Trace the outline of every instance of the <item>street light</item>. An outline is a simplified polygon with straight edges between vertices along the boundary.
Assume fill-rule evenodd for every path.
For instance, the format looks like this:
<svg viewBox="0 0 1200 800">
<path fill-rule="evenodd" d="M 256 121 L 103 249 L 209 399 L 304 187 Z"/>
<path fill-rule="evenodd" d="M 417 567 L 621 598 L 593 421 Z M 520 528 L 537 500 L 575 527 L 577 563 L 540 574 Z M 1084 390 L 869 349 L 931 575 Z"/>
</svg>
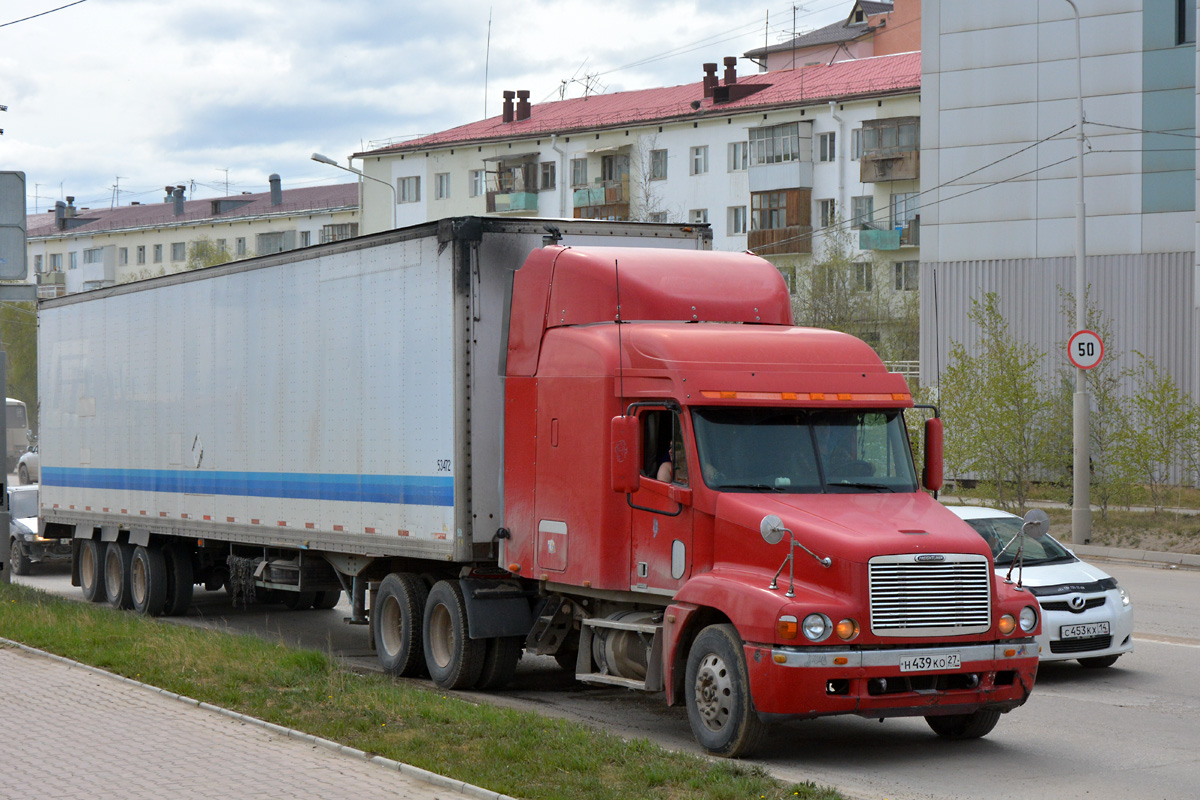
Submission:
<svg viewBox="0 0 1200 800">
<path fill-rule="evenodd" d="M 311 156 L 311 160 L 331 166 L 355 174 L 361 178 L 371 180 L 384 185 L 390 189 L 393 195 L 392 214 L 392 229 L 397 228 L 396 217 L 396 210 L 397 200 L 395 187 L 391 183 L 366 175 L 361 171 L 352 167 L 346 167 L 341 165 L 333 159 L 322 154 L 313 152 Z"/>
</svg>

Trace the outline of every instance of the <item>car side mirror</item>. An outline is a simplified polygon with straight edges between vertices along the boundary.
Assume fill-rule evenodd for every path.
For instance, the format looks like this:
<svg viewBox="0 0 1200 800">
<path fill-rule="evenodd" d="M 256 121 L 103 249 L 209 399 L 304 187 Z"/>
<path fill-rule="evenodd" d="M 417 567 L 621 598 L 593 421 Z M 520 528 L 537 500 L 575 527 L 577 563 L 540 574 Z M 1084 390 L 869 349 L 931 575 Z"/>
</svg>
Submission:
<svg viewBox="0 0 1200 800">
<path fill-rule="evenodd" d="M 610 468 L 612 488 L 614 492 L 630 494 L 638 491 L 640 484 L 640 472 L 642 461 L 642 448 L 638 418 L 634 416 L 616 416 L 611 420 L 610 453 Z"/>
<path fill-rule="evenodd" d="M 922 482 L 925 488 L 932 491 L 939 491 L 943 485 L 943 445 L 944 437 L 942 421 L 938 416 L 925 421 L 925 461 Z"/>
</svg>

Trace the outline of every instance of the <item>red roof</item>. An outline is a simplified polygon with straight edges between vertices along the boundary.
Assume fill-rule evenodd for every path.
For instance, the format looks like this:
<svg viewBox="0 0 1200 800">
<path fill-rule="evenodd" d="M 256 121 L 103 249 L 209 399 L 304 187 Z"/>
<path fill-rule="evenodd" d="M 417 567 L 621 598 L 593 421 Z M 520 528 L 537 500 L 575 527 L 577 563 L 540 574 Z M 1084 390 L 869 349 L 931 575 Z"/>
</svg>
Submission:
<svg viewBox="0 0 1200 800">
<path fill-rule="evenodd" d="M 912 52 L 740 76 L 736 79 L 739 87 L 762 87 L 759 91 L 731 102 L 717 103 L 703 96 L 703 82 L 677 86 L 598 95 L 533 105 L 529 119 L 506 123 L 498 116 L 356 155 L 415 151 L 458 144 L 507 140 L 656 122 L 700 119 L 774 108 L 801 106 L 857 97 L 920 91 L 921 53 Z"/>
<path fill-rule="evenodd" d="M 282 204 L 275 206 L 271 205 L 269 192 L 185 201 L 183 215 L 174 215 L 174 201 L 122 206 L 112 209 L 98 209 L 78 210 L 67 230 L 61 231 L 56 228 L 54 211 L 27 216 L 27 237 L 48 236 L 150 227 L 161 227 L 177 223 L 202 224 L 275 214 L 293 214 L 358 206 L 358 183 L 347 183 L 282 190 Z M 218 214 L 213 213 L 214 203 L 233 204 L 238 206 Z"/>
</svg>

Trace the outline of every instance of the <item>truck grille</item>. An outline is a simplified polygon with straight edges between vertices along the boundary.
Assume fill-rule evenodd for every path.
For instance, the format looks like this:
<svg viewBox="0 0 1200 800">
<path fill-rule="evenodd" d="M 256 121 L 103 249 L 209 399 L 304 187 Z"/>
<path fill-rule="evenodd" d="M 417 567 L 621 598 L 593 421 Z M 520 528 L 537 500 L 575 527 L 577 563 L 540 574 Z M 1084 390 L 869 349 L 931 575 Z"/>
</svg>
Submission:
<svg viewBox="0 0 1200 800">
<path fill-rule="evenodd" d="M 951 635 L 961 635 L 984 632 L 991 627 L 990 597 L 991 567 L 985 556 L 964 554 L 910 554 L 894 556 L 880 556 L 870 559 L 869 566 L 871 629 L 874 634 L 886 637 Z"/>
</svg>

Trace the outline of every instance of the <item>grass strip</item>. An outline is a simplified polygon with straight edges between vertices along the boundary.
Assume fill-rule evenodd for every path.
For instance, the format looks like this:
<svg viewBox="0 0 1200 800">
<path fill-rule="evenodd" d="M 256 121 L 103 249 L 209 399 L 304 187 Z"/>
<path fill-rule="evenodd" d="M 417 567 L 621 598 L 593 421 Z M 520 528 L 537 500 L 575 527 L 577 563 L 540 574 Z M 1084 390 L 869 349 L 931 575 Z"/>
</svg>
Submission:
<svg viewBox="0 0 1200 800">
<path fill-rule="evenodd" d="M 645 739 L 627 740 L 580 724 L 489 705 L 477 705 L 437 691 L 343 669 L 331 656 L 249 636 L 169 624 L 108 608 L 69 601 L 28 587 L 0 583 L 0 636 L 178 693 L 509 795 L 529 800 L 647 798 L 703 800 L 766 799 L 842 800 L 838 792 L 809 783 L 786 786 L 759 767 L 670 752 Z"/>
</svg>

